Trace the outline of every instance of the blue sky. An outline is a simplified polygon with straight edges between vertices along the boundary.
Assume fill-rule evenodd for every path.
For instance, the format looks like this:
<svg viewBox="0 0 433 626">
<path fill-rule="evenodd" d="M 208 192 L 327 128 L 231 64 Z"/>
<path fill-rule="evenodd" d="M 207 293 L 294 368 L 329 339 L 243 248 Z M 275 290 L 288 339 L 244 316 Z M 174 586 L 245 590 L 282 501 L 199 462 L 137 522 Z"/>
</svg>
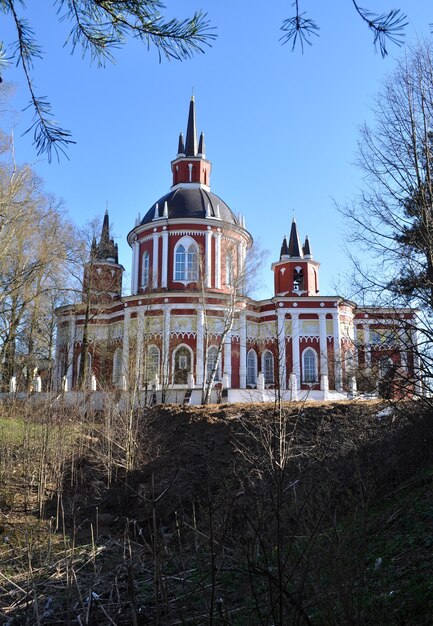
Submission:
<svg viewBox="0 0 433 626">
<path fill-rule="evenodd" d="M 30 162 L 45 181 L 46 190 L 61 198 L 71 218 L 79 225 L 104 212 L 107 204 L 122 263 L 127 270 L 125 284 L 128 291 L 131 254 L 125 239 L 139 212 L 143 215 L 155 201 L 167 192 L 171 184 L 170 160 L 175 158 L 179 131 L 185 132 L 189 102 L 193 90 L 196 100 L 198 132 L 205 131 L 207 157 L 212 161 L 211 190 L 223 198 L 235 213 L 241 212 L 253 237 L 269 252 L 260 283 L 260 296 L 272 296 L 271 262 L 278 260 L 280 245 L 295 213 L 302 240 L 308 233 L 315 259 L 321 261 L 321 295 L 331 295 L 349 267 L 344 248 L 344 231 L 347 226 L 334 205 L 352 201 L 362 186 L 362 176 L 355 166 L 358 129 L 364 120 L 371 121 L 372 98 L 404 49 L 390 45 L 390 55 L 384 60 L 374 50 L 371 34 L 355 12 L 351 0 L 334 0 L 326 3 L 303 0 L 302 7 L 320 24 L 320 36 L 303 54 L 279 43 L 281 21 L 292 13 L 290 3 L 278 0 L 267 6 L 254 0 L 216 3 L 209 0 L 184 0 L 176 3 L 168 2 L 170 12 L 184 18 L 200 7 L 207 12 L 218 36 L 211 49 L 187 62 L 158 62 L 157 54 L 132 40 L 117 54 L 117 64 L 99 68 L 77 50 L 73 56 L 69 46 L 63 47 L 68 31 L 67 24 L 59 24 L 52 2 L 30 3 L 26 14 L 44 51 L 44 60 L 36 62 L 33 74 L 36 94 L 47 96 L 61 125 L 71 130 L 76 143 L 60 163 L 36 157 L 31 134 L 21 136 L 31 123 L 31 113 L 23 110 L 29 99 L 21 72 L 13 66 L 4 75 L 5 80 L 15 82 L 15 96 L 9 104 L 13 114 L 3 114 L 2 128 L 14 127 L 17 162 Z M 406 30 L 406 45 L 430 34 L 429 23 L 433 21 L 433 12 L 428 2 L 366 0 L 363 4 L 376 13 L 397 7 L 406 12 L 410 22 Z M 17 39 L 10 22 L 3 24 L 3 38 L 7 45 Z"/>
</svg>

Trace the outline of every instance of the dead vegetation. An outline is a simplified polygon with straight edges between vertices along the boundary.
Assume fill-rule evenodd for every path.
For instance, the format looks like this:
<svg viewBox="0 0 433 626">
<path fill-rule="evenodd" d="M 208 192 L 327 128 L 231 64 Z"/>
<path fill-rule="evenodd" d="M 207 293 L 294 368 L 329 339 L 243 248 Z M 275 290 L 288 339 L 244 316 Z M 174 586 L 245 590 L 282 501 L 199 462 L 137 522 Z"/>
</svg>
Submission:
<svg viewBox="0 0 433 626">
<path fill-rule="evenodd" d="M 2 406 L 0 454 L 0 622 L 9 625 L 53 624 L 216 624 L 236 625 L 278 624 L 429 624 L 433 617 L 428 575 L 433 563 L 431 548 L 431 417 L 417 404 L 400 404 L 387 414 L 378 403 L 287 405 L 280 412 L 271 405 L 227 405 L 199 407 L 160 406 L 144 411 L 123 412 L 109 400 L 100 414 L 74 415 L 64 407 L 20 405 Z"/>
</svg>

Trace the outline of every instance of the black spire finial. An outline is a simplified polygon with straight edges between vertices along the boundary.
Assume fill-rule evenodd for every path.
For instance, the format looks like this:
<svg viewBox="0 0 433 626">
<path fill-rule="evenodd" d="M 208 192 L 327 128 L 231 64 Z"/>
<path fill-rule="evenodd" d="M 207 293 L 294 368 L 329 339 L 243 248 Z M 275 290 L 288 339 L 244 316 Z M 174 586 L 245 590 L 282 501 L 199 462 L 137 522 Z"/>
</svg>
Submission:
<svg viewBox="0 0 433 626">
<path fill-rule="evenodd" d="M 205 154 L 205 144 L 204 135 L 203 131 L 200 135 L 199 143 L 198 148 L 198 154 L 202 155 L 204 158 Z"/>
<path fill-rule="evenodd" d="M 290 235 L 288 247 L 288 252 L 291 257 L 302 257 L 302 252 L 296 223 L 295 218 L 293 218 Z"/>
<path fill-rule="evenodd" d="M 179 136 L 178 149 L 178 154 L 185 154 L 185 148 L 184 144 L 183 133 L 181 132 Z"/>
<path fill-rule="evenodd" d="M 288 256 L 289 254 L 287 242 L 287 238 L 288 237 L 284 236 L 281 248 L 280 255 L 280 260 L 281 260 L 283 256 Z"/>
<path fill-rule="evenodd" d="M 193 157 L 197 155 L 197 134 L 196 130 L 195 109 L 195 103 L 194 96 L 192 96 L 190 103 L 187 129 L 185 145 L 185 155 Z"/>
<path fill-rule="evenodd" d="M 303 248 L 303 253 L 304 257 L 310 256 L 311 257 L 312 255 L 311 248 L 308 236 L 306 236 L 305 241 Z"/>
</svg>

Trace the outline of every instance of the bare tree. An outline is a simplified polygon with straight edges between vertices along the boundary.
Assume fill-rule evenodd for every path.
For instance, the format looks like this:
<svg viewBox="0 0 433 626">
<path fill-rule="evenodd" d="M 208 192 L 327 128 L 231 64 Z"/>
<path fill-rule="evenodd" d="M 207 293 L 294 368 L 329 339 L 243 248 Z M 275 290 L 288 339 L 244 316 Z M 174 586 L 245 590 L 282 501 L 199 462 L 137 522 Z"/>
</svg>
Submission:
<svg viewBox="0 0 433 626">
<path fill-rule="evenodd" d="M 21 364 L 26 370 L 25 378 L 29 381 L 36 365 L 35 357 L 41 346 L 42 317 L 52 310 L 53 293 L 64 288 L 64 268 L 68 261 L 71 231 L 56 199 L 44 193 L 42 182 L 28 166 L 18 167 L 12 158 L 0 165 L 0 359 L 2 370 L 3 384 L 7 384 L 11 376 L 15 373 L 17 353 L 21 355 Z M 52 357 L 49 348 L 43 352 L 48 363 Z M 52 345 L 52 335 L 48 342 Z"/>
<path fill-rule="evenodd" d="M 225 341 L 232 330 L 235 320 L 239 318 L 239 314 L 245 307 L 248 301 L 248 295 L 256 286 L 257 276 L 263 262 L 264 253 L 257 244 L 253 244 L 247 251 L 245 259 L 239 259 L 236 246 L 231 245 L 226 248 L 226 258 L 229 264 L 226 268 L 225 288 L 226 292 L 222 299 L 223 307 L 219 317 L 211 316 L 208 304 L 209 294 L 204 286 L 204 279 L 201 280 L 201 304 L 204 314 L 204 340 L 205 352 L 202 397 L 202 404 L 209 404 L 211 397 L 211 393 L 217 373 L 220 367 Z M 210 339 L 213 334 L 218 334 L 218 341 L 215 346 L 213 360 L 209 363 L 209 355 Z"/>
<path fill-rule="evenodd" d="M 433 50 L 430 43 L 422 42 L 403 58 L 376 98 L 374 110 L 376 119 L 374 127 L 363 125 L 359 146 L 359 165 L 365 176 L 361 194 L 352 204 L 341 209 L 349 221 L 349 250 L 354 266 L 352 281 L 358 299 L 365 303 L 366 298 L 375 298 L 375 304 L 396 308 L 402 306 L 419 308 L 421 313 L 418 320 L 411 323 L 419 329 L 417 346 L 415 327 L 408 333 L 408 319 L 401 321 L 401 337 L 404 347 L 413 351 L 417 358 L 424 362 L 415 367 L 431 372 L 431 358 L 427 349 L 433 335 L 433 329 L 429 321 L 433 307 Z M 368 262 L 359 258 L 359 253 L 365 253 Z"/>
</svg>

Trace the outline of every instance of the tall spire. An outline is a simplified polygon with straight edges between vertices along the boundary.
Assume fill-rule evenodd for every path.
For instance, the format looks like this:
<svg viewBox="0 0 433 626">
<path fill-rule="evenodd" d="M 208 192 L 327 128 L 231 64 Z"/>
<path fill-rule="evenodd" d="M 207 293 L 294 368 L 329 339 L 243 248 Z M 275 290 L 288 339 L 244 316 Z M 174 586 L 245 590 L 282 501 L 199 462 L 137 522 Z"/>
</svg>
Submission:
<svg viewBox="0 0 433 626">
<path fill-rule="evenodd" d="M 113 262 L 118 263 L 118 253 L 117 244 L 114 243 L 114 239 L 110 238 L 110 234 L 109 219 L 108 210 L 106 210 L 104 216 L 100 239 L 96 247 L 96 259 L 101 260 L 108 260 Z M 94 245 L 92 242 L 92 247 Z"/>
<path fill-rule="evenodd" d="M 292 223 L 289 241 L 288 250 L 290 257 L 303 257 L 302 252 L 296 221 L 293 217 Z"/>
<path fill-rule="evenodd" d="M 195 108 L 195 103 L 194 96 L 191 97 L 189 111 L 188 122 L 185 145 L 185 152 L 186 156 L 193 157 L 197 155 L 197 133 L 196 129 Z"/>
</svg>

